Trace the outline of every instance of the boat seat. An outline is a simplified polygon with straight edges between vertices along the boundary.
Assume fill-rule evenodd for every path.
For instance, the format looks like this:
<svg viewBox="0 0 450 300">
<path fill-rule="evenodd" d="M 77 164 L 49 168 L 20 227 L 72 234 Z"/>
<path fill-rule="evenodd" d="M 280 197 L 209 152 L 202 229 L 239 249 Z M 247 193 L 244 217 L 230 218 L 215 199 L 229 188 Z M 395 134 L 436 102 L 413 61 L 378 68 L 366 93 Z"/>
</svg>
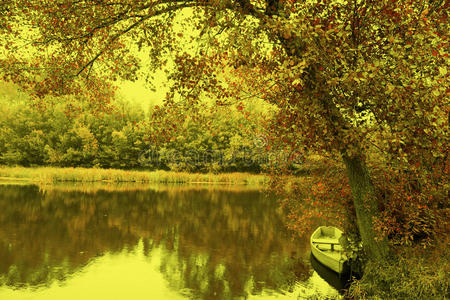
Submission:
<svg viewBox="0 0 450 300">
<path fill-rule="evenodd" d="M 339 239 L 333 238 L 329 238 L 326 237 L 322 238 L 316 238 L 311 242 L 316 245 L 318 249 L 322 250 L 341 251 L 343 250 L 341 245 L 338 240 Z"/>
<path fill-rule="evenodd" d="M 323 250 L 342 251 L 343 249 L 341 245 L 338 245 L 334 244 L 332 248 L 331 245 L 332 244 L 317 244 L 316 246 L 319 250 Z"/>
<path fill-rule="evenodd" d="M 313 241 L 313 243 L 322 244 L 332 244 L 336 245 L 340 244 L 338 240 L 339 239 L 331 238 L 315 238 Z"/>
</svg>

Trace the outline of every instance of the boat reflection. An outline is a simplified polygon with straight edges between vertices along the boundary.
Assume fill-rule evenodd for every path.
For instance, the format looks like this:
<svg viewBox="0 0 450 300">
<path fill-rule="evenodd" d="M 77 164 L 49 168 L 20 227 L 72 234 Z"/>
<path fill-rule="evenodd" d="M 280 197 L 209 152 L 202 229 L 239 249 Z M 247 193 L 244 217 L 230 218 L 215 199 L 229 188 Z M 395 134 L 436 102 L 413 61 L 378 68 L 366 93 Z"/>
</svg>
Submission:
<svg viewBox="0 0 450 300">
<path fill-rule="evenodd" d="M 341 293 L 344 293 L 346 289 L 350 286 L 351 281 L 351 277 L 349 272 L 344 273 L 340 275 L 322 264 L 311 254 L 310 257 L 310 261 L 313 268 L 318 274 L 322 278 L 329 284 Z"/>
</svg>

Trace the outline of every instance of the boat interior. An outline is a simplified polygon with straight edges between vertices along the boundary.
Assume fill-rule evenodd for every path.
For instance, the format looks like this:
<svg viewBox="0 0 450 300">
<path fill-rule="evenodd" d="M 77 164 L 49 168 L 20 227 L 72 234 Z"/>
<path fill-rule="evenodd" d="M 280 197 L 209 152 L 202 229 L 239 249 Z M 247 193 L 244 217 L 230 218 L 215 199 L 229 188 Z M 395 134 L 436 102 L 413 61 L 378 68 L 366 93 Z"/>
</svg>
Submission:
<svg viewBox="0 0 450 300">
<path fill-rule="evenodd" d="M 336 231 L 333 227 L 321 227 L 312 237 L 312 243 L 320 250 L 324 252 L 329 256 L 339 259 L 343 258 L 343 249 L 339 242 L 339 238 L 341 237 L 341 233 Z"/>
</svg>

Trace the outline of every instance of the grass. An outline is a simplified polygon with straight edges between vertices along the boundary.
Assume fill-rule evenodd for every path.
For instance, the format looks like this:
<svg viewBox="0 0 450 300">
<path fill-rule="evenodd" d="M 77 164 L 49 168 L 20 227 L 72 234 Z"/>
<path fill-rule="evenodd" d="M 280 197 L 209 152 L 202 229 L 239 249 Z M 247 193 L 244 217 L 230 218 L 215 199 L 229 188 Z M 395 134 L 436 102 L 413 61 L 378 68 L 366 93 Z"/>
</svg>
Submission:
<svg viewBox="0 0 450 300">
<path fill-rule="evenodd" d="M 206 174 L 198 173 L 177 172 L 163 171 L 133 171 L 113 169 L 85 168 L 66 168 L 44 167 L 31 168 L 19 167 L 0 167 L 0 180 L 28 181 L 41 184 L 52 184 L 60 182 L 110 182 L 119 183 L 124 182 L 147 183 L 203 183 L 226 184 L 265 185 L 268 181 L 268 177 L 264 175 L 244 173 L 230 173 L 216 174 L 210 173 Z"/>
<path fill-rule="evenodd" d="M 358 280 L 352 283 L 348 295 L 352 299 L 368 299 L 372 300 L 393 299 L 449 299 L 449 257 L 447 253 L 448 241 L 445 242 L 441 241 L 432 249 L 422 249 L 417 252 L 418 248 L 410 247 L 401 248 L 402 250 L 394 260 L 382 263 L 377 263 L 369 262 L 366 267 L 364 275 L 361 280 Z"/>
<path fill-rule="evenodd" d="M 71 192 L 94 193 L 99 191 L 116 192 L 143 191 L 152 190 L 158 192 L 166 192 L 201 191 L 221 191 L 232 192 L 255 191 L 259 191 L 264 190 L 265 187 L 261 185 L 213 184 L 196 184 L 192 183 L 186 184 L 179 184 L 175 183 L 169 184 L 147 183 L 125 182 L 120 183 L 108 182 L 59 182 L 52 184 L 46 184 L 38 185 L 41 191 L 46 192 L 46 193 L 55 191 L 62 192 Z M 21 182 L 14 182 L 15 185 Z M 0 180 L 0 186 L 2 183 Z"/>
</svg>

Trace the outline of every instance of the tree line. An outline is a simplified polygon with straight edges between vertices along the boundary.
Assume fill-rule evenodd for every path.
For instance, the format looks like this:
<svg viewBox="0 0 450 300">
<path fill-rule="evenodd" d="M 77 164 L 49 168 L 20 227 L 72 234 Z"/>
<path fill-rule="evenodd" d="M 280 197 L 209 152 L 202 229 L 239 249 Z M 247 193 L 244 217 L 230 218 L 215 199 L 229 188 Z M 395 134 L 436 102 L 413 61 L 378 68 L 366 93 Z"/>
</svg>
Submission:
<svg viewBox="0 0 450 300">
<path fill-rule="evenodd" d="M 112 102 L 105 113 L 92 108 L 89 103 L 72 96 L 66 97 L 48 97 L 47 105 L 45 109 L 30 105 L 30 100 L 25 97 L 14 98 L 3 96 L 0 114 L 0 164 L 25 166 L 90 167 L 128 169 L 168 170 L 194 172 L 229 172 L 234 171 L 261 172 L 275 156 L 268 155 L 264 136 L 256 134 L 258 125 L 249 119 L 249 113 L 244 113 L 235 106 L 225 106 L 221 108 L 212 108 L 205 104 L 199 112 L 186 115 L 177 124 L 178 128 L 165 138 L 161 131 L 173 125 L 157 123 L 155 115 L 163 111 L 163 107 L 151 106 L 147 112 L 140 106 L 119 98 Z M 241 130 L 244 124 L 248 130 Z M 166 109 L 163 114 L 171 114 Z"/>
</svg>

